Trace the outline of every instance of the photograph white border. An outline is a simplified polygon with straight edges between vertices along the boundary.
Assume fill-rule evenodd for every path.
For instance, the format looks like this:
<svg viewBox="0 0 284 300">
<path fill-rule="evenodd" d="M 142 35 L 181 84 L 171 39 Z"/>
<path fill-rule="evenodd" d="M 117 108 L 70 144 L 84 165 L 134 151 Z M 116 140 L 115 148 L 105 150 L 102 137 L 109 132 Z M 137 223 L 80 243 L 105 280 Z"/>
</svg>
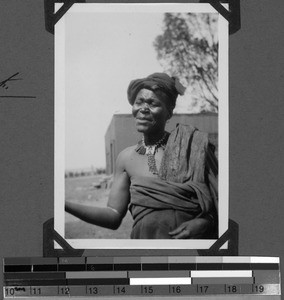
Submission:
<svg viewBox="0 0 284 300">
<path fill-rule="evenodd" d="M 65 213 L 64 209 L 65 195 L 65 184 L 64 180 L 65 168 L 64 164 L 65 158 L 65 61 L 65 15 L 58 22 L 55 27 L 55 108 L 54 126 L 55 132 L 54 143 L 54 228 L 63 238 L 65 234 Z M 218 28 L 219 42 L 219 104 L 218 122 L 219 156 L 219 178 L 218 182 L 219 192 L 219 238 L 228 230 L 229 216 L 229 136 L 228 101 L 228 21 L 219 14 Z M 213 239 L 167 240 L 98 239 L 65 239 L 73 248 L 86 249 L 208 249 L 217 241 Z M 118 3 L 120 4 L 96 4 L 94 3 L 82 4 L 77 3 L 72 6 L 66 14 L 70 14 L 82 12 L 86 13 L 101 12 L 180 12 L 207 13 L 216 13 L 217 11 L 209 4 L 202 3 L 202 4 L 191 3 L 187 4 L 146 3 L 134 4 Z"/>
</svg>

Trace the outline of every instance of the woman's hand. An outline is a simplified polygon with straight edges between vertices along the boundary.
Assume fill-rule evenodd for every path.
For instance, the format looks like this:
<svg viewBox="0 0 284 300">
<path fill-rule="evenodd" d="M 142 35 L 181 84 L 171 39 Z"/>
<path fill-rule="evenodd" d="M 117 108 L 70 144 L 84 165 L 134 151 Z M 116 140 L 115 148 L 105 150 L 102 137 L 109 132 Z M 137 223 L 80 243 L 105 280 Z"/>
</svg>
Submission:
<svg viewBox="0 0 284 300">
<path fill-rule="evenodd" d="M 210 226 L 212 222 L 209 219 L 205 218 L 197 218 L 183 223 L 173 231 L 169 232 L 169 235 L 171 235 L 173 239 L 189 239 L 202 238 L 203 235 L 208 231 Z"/>
</svg>

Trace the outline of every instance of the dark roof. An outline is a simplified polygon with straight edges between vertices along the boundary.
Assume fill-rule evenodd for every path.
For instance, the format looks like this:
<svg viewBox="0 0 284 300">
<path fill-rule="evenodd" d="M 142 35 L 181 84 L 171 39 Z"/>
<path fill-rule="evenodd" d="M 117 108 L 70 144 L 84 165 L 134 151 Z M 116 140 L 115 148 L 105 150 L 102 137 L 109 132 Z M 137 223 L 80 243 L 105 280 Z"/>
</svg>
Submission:
<svg viewBox="0 0 284 300">
<path fill-rule="evenodd" d="M 218 116 L 218 113 L 210 112 L 204 112 L 200 113 L 174 113 L 173 116 Z M 132 114 L 131 113 L 127 114 L 123 113 L 117 113 L 112 116 L 114 117 L 132 117 Z"/>
</svg>

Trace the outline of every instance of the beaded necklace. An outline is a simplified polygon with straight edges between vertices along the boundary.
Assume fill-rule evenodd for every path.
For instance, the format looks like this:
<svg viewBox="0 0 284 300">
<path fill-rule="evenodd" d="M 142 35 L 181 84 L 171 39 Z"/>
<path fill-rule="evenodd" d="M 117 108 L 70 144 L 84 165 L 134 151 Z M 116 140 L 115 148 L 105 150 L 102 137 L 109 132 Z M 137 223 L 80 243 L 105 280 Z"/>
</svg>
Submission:
<svg viewBox="0 0 284 300">
<path fill-rule="evenodd" d="M 164 150 L 166 145 L 169 134 L 168 132 L 165 132 L 163 136 L 158 142 L 153 145 L 145 145 L 145 143 L 144 136 L 143 136 L 141 141 L 138 144 L 135 150 L 138 154 L 143 155 L 147 154 L 147 158 L 149 170 L 150 172 L 156 175 L 158 175 L 158 170 L 156 164 L 155 158 L 155 154 L 157 153 L 159 148 L 161 148 Z"/>
</svg>

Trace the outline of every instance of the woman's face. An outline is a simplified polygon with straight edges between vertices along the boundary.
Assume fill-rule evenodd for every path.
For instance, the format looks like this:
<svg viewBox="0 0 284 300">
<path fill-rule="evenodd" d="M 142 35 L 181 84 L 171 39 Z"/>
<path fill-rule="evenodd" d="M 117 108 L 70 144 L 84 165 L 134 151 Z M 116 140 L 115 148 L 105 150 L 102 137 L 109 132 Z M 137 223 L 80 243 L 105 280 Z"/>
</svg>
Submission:
<svg viewBox="0 0 284 300">
<path fill-rule="evenodd" d="M 141 89 L 138 93 L 132 107 L 132 113 L 136 121 L 136 127 L 138 132 L 149 134 L 164 131 L 165 126 L 167 121 L 172 115 L 165 103 L 165 101 L 160 100 L 156 94 L 152 91 L 147 89 Z"/>
</svg>

